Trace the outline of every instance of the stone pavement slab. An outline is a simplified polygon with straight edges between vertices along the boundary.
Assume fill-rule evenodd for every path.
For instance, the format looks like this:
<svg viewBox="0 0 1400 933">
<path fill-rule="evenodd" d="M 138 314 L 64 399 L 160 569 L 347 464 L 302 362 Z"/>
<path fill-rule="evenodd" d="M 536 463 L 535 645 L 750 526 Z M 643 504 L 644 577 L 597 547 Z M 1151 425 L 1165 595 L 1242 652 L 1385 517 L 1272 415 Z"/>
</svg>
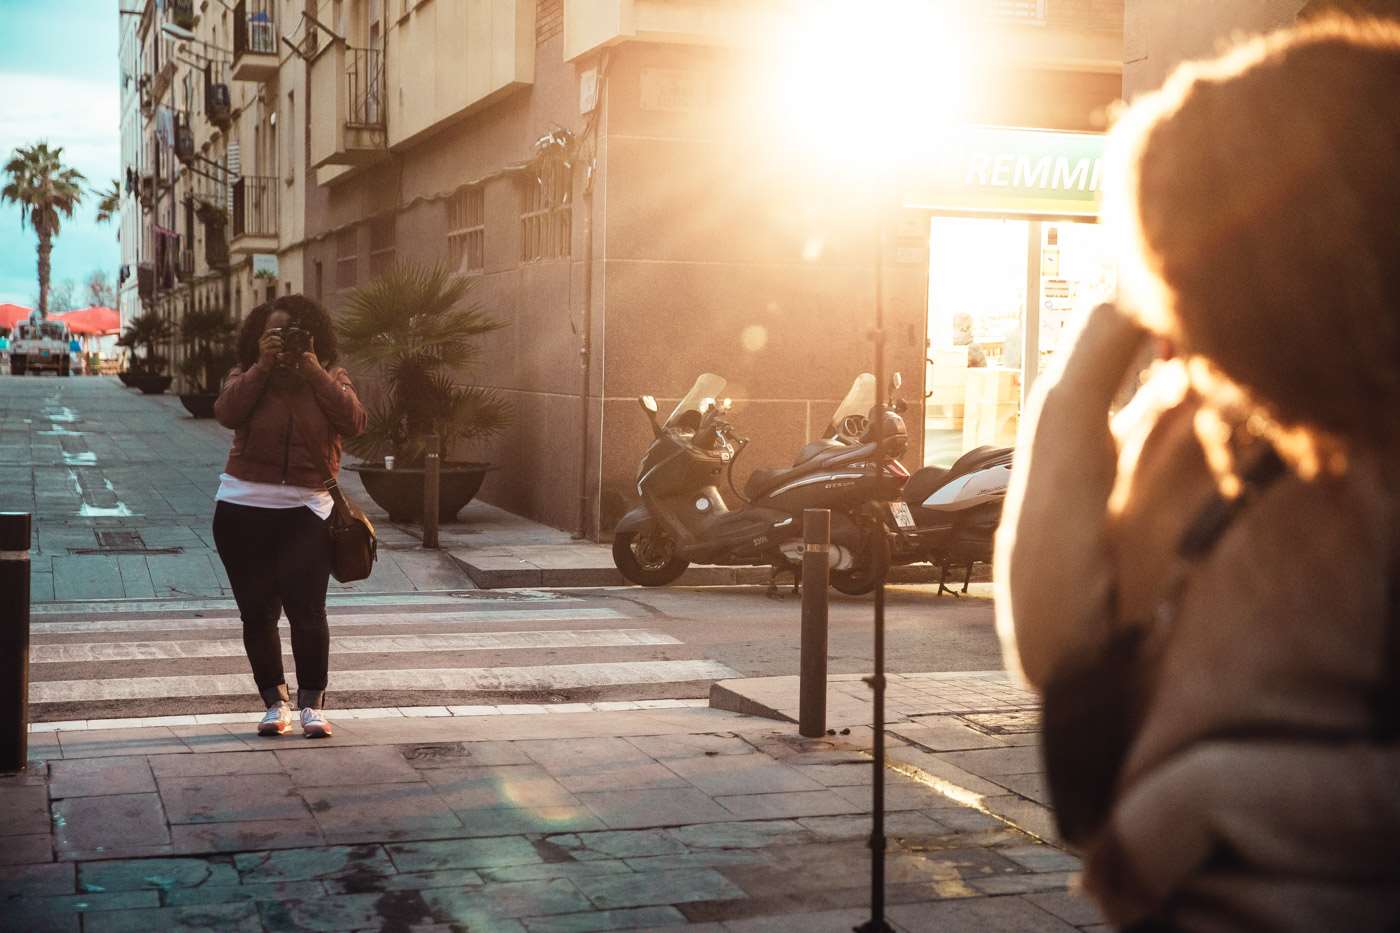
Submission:
<svg viewBox="0 0 1400 933">
<path fill-rule="evenodd" d="M 568 930 L 653 929 L 732 930 L 833 929 L 863 920 L 868 897 L 868 781 L 844 781 L 846 769 L 868 768 L 868 730 L 816 740 L 799 739 L 789 726 L 705 708 L 541 716 L 433 718 L 433 740 L 369 727 L 320 744 L 269 742 L 239 750 L 174 750 L 149 728 L 110 729 L 95 743 L 75 743 L 78 759 L 55 758 L 27 776 L 0 780 L 0 829 L 14 830 L 4 841 L 39 839 L 19 865 L 0 865 L 0 916 L 22 918 L 25 930 Z M 1077 860 L 993 815 L 1021 798 L 1007 791 L 974 808 L 905 772 L 888 774 L 892 798 L 911 808 L 888 815 L 888 901 L 900 909 L 896 930 L 931 929 L 930 915 L 954 929 L 1069 930 L 1099 923 L 1098 912 L 1068 891 Z M 51 790 L 91 791 L 108 765 L 114 790 L 150 784 L 155 790 L 61 797 Z M 606 790 L 570 791 L 566 780 L 615 773 L 619 785 Z M 967 766 L 993 771 L 1026 763 L 1022 755 L 961 759 Z M 899 744 L 902 752 L 930 755 L 924 747 Z M 666 786 L 647 786 L 660 771 L 669 775 Z M 629 787 L 628 771 L 648 776 Z"/>
</svg>

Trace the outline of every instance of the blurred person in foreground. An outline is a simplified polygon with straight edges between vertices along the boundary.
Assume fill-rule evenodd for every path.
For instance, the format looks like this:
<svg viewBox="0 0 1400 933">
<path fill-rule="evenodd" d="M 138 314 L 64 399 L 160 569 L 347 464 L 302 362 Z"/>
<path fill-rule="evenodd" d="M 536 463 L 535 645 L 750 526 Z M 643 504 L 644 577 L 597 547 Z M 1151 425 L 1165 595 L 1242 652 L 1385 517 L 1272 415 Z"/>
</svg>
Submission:
<svg viewBox="0 0 1400 933">
<path fill-rule="evenodd" d="M 1330 19 L 1245 43 L 1217 60 L 1182 66 L 1160 91 L 1130 108 L 1113 132 L 1105 211 L 1122 235 L 1122 309 L 1103 305 L 1089 314 L 1061 371 L 1036 386 L 996 548 L 997 623 L 1008 665 L 1043 695 L 1047 776 L 1062 835 L 1085 854 L 1084 885 L 1114 923 L 1131 930 L 1396 930 L 1400 904 L 1400 415 L 1400 25 Z M 1110 420 L 1112 400 L 1151 344 L 1173 348 L 1150 368 L 1132 401 Z"/>
</svg>

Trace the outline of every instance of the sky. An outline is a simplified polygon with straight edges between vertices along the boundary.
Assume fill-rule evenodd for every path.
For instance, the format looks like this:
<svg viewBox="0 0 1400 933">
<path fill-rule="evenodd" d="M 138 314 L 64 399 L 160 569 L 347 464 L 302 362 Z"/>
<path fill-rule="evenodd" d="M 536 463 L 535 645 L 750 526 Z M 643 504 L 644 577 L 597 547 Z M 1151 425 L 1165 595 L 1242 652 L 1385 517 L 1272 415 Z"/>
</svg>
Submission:
<svg viewBox="0 0 1400 933">
<path fill-rule="evenodd" d="M 19 146 L 46 140 L 52 146 L 62 146 L 64 163 L 84 173 L 91 188 L 106 187 L 121 171 L 117 0 L 0 0 L 0 165 Z M 95 268 L 106 272 L 109 282 L 115 282 L 120 261 L 116 221 L 106 225 L 95 224 L 96 197 L 87 193 L 72 220 L 64 220 L 53 251 L 53 280 L 74 279 L 80 296 L 83 282 Z M 21 229 L 19 207 L 8 203 L 0 207 L 0 303 L 31 305 L 37 293 L 36 238 L 27 226 Z M 123 0 L 123 6 L 139 7 L 139 0 Z"/>
</svg>

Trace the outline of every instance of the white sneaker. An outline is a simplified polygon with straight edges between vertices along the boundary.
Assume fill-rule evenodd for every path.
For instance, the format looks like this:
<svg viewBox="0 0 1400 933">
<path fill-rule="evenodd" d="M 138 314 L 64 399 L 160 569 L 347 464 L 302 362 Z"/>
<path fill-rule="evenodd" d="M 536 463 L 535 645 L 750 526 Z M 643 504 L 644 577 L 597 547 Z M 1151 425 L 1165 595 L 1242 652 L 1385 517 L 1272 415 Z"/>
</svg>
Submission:
<svg viewBox="0 0 1400 933">
<path fill-rule="evenodd" d="M 323 717 L 321 711 L 310 708 L 304 708 L 301 712 L 301 721 L 304 734 L 306 738 L 323 738 L 332 736 L 333 732 L 331 723 Z"/>
<path fill-rule="evenodd" d="M 285 701 L 281 701 L 267 708 L 267 712 L 258 725 L 257 731 L 260 736 L 271 736 L 282 735 L 291 730 L 293 720 L 289 704 Z"/>
</svg>

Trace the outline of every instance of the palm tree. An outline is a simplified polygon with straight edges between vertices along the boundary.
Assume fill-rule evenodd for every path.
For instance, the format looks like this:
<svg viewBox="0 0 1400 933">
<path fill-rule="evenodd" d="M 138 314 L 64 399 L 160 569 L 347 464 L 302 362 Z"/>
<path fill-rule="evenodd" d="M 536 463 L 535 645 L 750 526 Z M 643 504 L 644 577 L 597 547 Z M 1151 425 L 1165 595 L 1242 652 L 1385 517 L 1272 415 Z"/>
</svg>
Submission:
<svg viewBox="0 0 1400 933">
<path fill-rule="evenodd" d="M 116 344 L 133 350 L 144 349 L 144 354 L 139 358 L 133 360 L 130 367 L 132 371 L 154 375 L 159 374 L 167 362 L 166 358 L 158 354 L 157 348 L 172 336 L 173 329 L 170 323 L 156 311 L 151 310 L 131 319 Z"/>
<path fill-rule="evenodd" d="M 458 442 L 490 437 L 504 429 L 511 419 L 508 404 L 491 389 L 457 382 L 451 372 L 468 367 L 480 357 L 476 339 L 506 325 L 472 302 L 475 280 L 456 275 L 443 266 L 400 262 L 349 296 L 337 329 L 342 349 L 352 359 L 379 372 L 380 393 L 366 392 L 369 421 L 366 432 L 346 443 L 351 452 L 370 459 L 393 453 L 401 466 L 421 466 L 425 455 L 422 436 L 438 434 L 445 454 Z"/>
<path fill-rule="evenodd" d="M 53 240 L 60 231 L 62 217 L 71 218 L 82 199 L 81 183 L 87 179 L 78 171 L 64 166 L 61 161 L 62 147 L 50 148 L 44 141 L 34 145 L 17 147 L 3 169 L 9 179 L 0 192 L 0 202 L 14 202 L 20 206 L 22 228 L 27 221 L 37 235 L 39 297 L 38 308 L 41 320 L 47 316 L 48 296 Z"/>
<path fill-rule="evenodd" d="M 95 220 L 99 223 L 109 223 L 120 213 L 121 197 L 120 180 L 114 179 L 106 190 L 91 189 L 91 193 L 99 198 Z"/>
<path fill-rule="evenodd" d="M 186 311 L 179 327 L 179 334 L 187 353 L 182 365 L 182 372 L 194 386 L 196 394 L 216 394 L 223 378 L 237 361 L 234 348 L 238 325 L 220 306 Z"/>
</svg>

